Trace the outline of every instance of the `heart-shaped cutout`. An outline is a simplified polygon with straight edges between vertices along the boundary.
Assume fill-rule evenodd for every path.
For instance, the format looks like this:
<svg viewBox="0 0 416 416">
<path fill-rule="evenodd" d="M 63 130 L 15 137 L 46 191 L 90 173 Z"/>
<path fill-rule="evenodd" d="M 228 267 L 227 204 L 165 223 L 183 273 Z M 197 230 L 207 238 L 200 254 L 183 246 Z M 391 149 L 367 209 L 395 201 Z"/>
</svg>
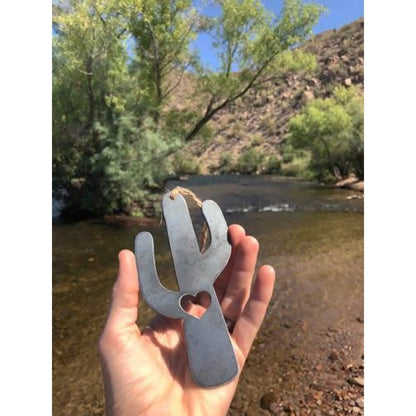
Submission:
<svg viewBox="0 0 416 416">
<path fill-rule="evenodd" d="M 193 316 L 199 319 L 203 316 L 208 309 L 211 303 L 211 297 L 209 293 L 205 291 L 201 291 L 195 295 L 187 294 L 183 295 L 180 300 L 180 305 L 183 310 L 188 314 Z"/>
</svg>

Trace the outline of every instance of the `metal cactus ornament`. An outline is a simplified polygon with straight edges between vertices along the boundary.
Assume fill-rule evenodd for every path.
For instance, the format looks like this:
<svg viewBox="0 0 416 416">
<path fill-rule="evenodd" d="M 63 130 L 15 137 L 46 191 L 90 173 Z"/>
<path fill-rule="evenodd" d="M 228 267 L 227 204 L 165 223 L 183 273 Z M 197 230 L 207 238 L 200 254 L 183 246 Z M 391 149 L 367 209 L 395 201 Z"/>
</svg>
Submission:
<svg viewBox="0 0 416 416">
<path fill-rule="evenodd" d="M 185 198 L 179 194 L 174 197 L 170 192 L 163 196 L 162 206 L 179 292 L 171 291 L 162 286 L 156 271 L 153 238 L 149 232 L 138 233 L 135 240 L 135 254 L 142 296 L 152 309 L 165 316 L 184 320 L 184 332 L 191 373 L 196 384 L 203 387 L 213 387 L 227 383 L 238 374 L 238 365 L 227 327 L 213 285 L 230 258 L 231 248 L 227 238 L 227 225 L 220 208 L 213 200 L 207 200 L 202 203 L 202 212 L 210 229 L 211 244 L 204 252 L 200 251 Z M 196 296 L 199 292 L 208 292 L 211 299 L 210 305 L 204 314 L 199 318 L 187 313 L 181 306 L 181 299 L 188 295 Z"/>
</svg>

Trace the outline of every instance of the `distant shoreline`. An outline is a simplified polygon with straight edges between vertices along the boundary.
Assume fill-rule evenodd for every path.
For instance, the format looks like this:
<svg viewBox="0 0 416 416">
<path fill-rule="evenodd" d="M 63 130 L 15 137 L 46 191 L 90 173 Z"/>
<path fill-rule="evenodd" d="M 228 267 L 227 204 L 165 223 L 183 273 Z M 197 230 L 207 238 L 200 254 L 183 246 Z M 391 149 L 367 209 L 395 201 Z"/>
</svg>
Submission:
<svg viewBox="0 0 416 416">
<path fill-rule="evenodd" d="M 142 215 L 135 216 L 124 213 L 117 213 L 100 216 L 90 213 L 90 215 L 80 215 L 76 216 L 60 215 L 58 208 L 62 209 L 62 204 L 58 201 L 53 201 L 55 206 L 53 218 L 53 224 L 60 224 L 75 223 L 80 221 L 85 222 L 89 222 L 111 224 L 121 224 L 129 226 L 139 225 L 145 227 L 155 225 L 161 221 L 160 210 L 149 210 L 147 213 L 143 212 Z M 355 177 L 351 177 L 344 180 L 331 184 L 323 184 L 326 188 L 341 189 L 362 193 L 364 193 L 364 182 Z M 242 175 L 238 174 L 228 175 L 195 175 L 199 177 L 210 177 L 229 176 L 242 179 L 242 176 L 248 176 L 254 179 L 255 178 L 275 176 L 270 174 Z M 176 182 L 182 187 L 192 186 L 192 175 L 182 175 L 176 178 Z M 318 186 L 318 182 L 306 178 L 281 176 L 278 177 L 285 182 L 300 181 L 315 182 Z M 361 199 L 364 197 L 357 195 L 346 198 L 349 199 Z M 161 190 L 159 195 L 163 195 L 163 190 Z M 155 215 L 150 215 L 152 211 Z"/>
</svg>

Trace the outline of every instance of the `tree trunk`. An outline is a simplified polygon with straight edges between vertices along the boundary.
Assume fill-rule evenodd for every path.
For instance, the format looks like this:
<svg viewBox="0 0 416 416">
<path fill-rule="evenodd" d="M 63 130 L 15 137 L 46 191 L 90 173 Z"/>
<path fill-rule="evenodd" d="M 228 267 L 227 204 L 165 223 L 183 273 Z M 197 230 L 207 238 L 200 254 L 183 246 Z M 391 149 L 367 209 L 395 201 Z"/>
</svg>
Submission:
<svg viewBox="0 0 416 416">
<path fill-rule="evenodd" d="M 95 97 L 92 85 L 93 65 L 92 58 L 93 57 L 89 56 L 86 63 L 87 90 L 87 93 L 89 106 L 87 122 L 82 131 L 82 135 L 86 134 L 92 127 L 94 123 L 95 115 Z"/>
<path fill-rule="evenodd" d="M 329 149 L 329 146 L 325 140 L 321 137 L 320 138 L 320 139 L 324 146 L 325 150 L 327 154 L 329 164 L 333 172 L 333 173 L 337 180 L 342 180 L 343 178 L 338 167 L 333 163 L 333 161 L 331 153 Z"/>
</svg>

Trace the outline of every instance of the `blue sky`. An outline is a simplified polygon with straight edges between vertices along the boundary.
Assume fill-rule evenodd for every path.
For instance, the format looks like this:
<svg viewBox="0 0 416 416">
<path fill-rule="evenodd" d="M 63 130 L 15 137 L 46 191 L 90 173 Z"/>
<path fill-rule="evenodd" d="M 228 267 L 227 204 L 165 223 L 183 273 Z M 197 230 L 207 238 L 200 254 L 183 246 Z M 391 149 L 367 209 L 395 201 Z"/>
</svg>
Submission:
<svg viewBox="0 0 416 416">
<path fill-rule="evenodd" d="M 320 3 L 328 9 L 326 13 L 322 15 L 317 25 L 314 30 L 315 34 L 331 29 L 339 28 L 355 20 L 364 15 L 364 0 L 317 0 L 316 2 Z M 200 56 L 204 64 L 209 64 L 214 70 L 217 66 L 218 62 L 215 56 L 215 52 L 212 47 L 210 37 L 202 33 L 194 43 L 194 47 L 199 50 Z M 276 15 L 280 12 L 283 2 L 282 0 L 262 0 L 263 5 L 269 10 L 273 11 Z M 207 8 L 203 11 L 210 15 L 215 15 L 215 9 L 211 8 Z M 311 1 L 306 0 L 305 2 L 310 3 Z M 196 4 L 201 3 L 196 0 Z"/>
</svg>

